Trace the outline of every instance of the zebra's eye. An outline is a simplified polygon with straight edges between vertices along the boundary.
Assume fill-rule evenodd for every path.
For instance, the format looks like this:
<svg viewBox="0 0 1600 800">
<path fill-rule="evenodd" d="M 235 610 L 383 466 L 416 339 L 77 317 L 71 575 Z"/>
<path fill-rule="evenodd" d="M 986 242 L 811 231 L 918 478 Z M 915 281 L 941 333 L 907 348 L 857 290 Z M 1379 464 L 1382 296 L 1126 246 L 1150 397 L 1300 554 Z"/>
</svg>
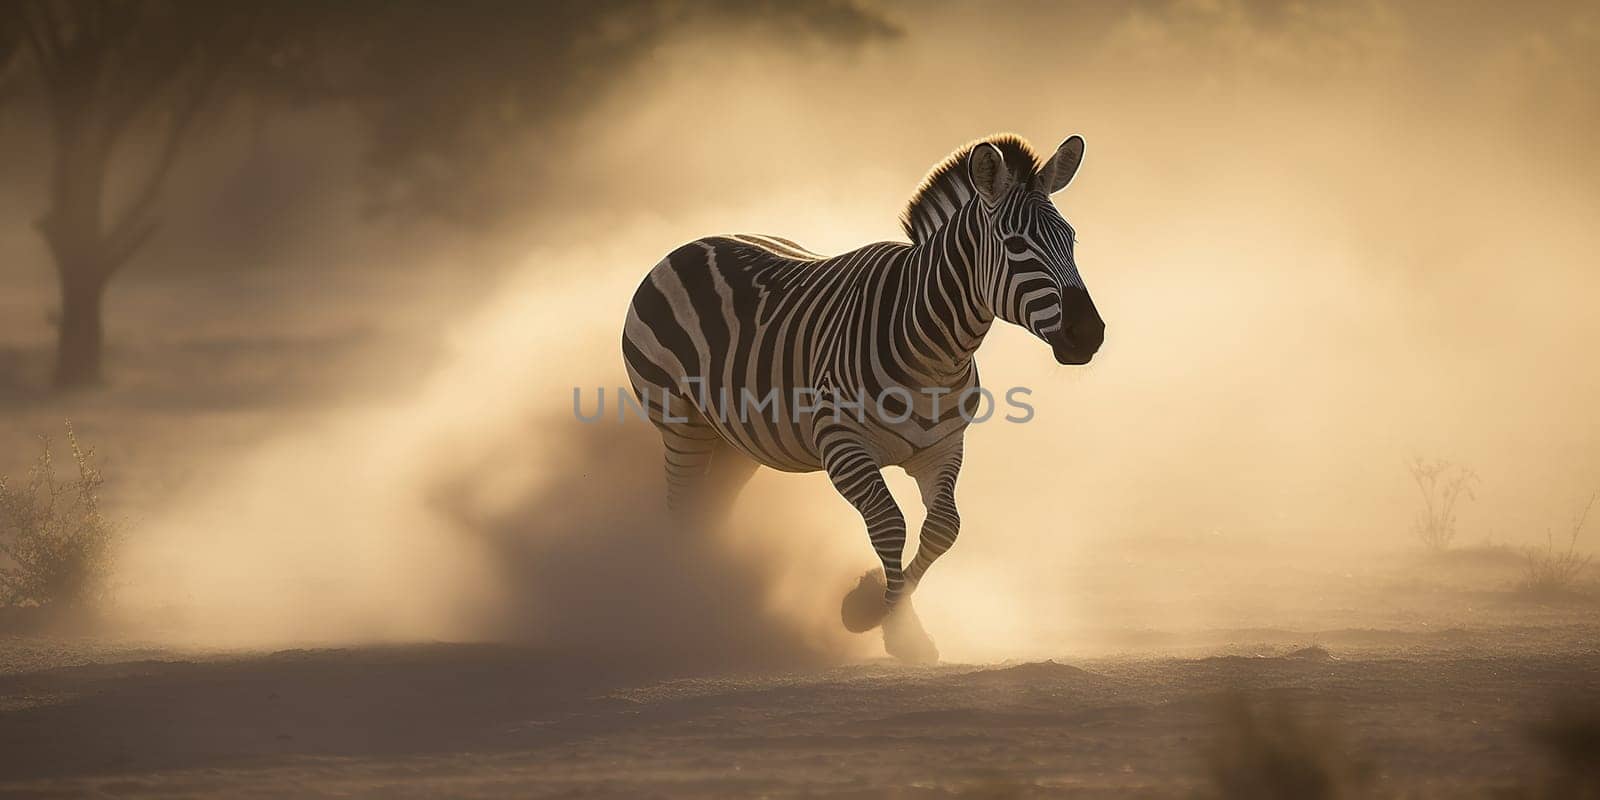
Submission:
<svg viewBox="0 0 1600 800">
<path fill-rule="evenodd" d="M 1026 239 L 1019 236 L 1011 236 L 1004 239 L 1003 244 L 1006 250 L 1012 254 L 1021 255 L 1027 253 L 1031 248 Z"/>
</svg>

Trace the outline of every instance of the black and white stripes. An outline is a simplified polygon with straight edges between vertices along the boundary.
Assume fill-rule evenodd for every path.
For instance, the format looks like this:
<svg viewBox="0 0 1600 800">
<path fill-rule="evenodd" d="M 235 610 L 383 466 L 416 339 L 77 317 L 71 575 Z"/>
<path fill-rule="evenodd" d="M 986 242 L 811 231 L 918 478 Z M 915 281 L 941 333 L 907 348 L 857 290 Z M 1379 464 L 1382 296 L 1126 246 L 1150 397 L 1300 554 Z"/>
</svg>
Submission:
<svg viewBox="0 0 1600 800">
<path fill-rule="evenodd" d="M 1018 137 L 996 136 L 963 147 L 929 173 L 901 218 L 913 243 L 877 243 L 834 257 L 820 257 L 783 238 L 750 235 L 709 237 L 678 247 L 651 271 L 632 298 L 623 333 L 623 355 L 635 392 L 664 438 L 670 505 L 682 511 L 703 511 L 727 502 L 759 464 L 786 471 L 825 470 L 838 491 L 862 516 L 884 572 L 883 606 L 867 628 L 895 609 L 960 532 L 954 493 L 971 406 L 977 404 L 975 353 L 995 317 L 1020 325 L 1050 345 L 1059 363 L 1087 364 L 1103 340 L 1104 327 L 1074 263 L 1073 232 L 1048 197 L 1071 181 L 1082 156 L 1082 138 L 1072 136 L 1043 164 Z M 899 464 L 917 480 L 928 512 L 916 557 L 903 569 L 906 524 L 879 471 Z"/>
</svg>

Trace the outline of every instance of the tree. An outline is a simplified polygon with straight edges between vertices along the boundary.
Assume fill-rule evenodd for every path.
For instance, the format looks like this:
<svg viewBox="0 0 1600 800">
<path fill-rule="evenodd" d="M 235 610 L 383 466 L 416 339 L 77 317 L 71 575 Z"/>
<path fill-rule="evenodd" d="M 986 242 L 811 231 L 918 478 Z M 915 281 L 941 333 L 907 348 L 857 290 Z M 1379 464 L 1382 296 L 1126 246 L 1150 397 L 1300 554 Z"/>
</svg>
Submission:
<svg viewBox="0 0 1600 800">
<path fill-rule="evenodd" d="M 101 307 L 107 284 L 159 228 L 151 208 L 200 110 L 204 107 L 229 63 L 251 38 L 258 14 L 248 7 L 224 2 L 54 2 L 50 0 L 22 0 L 13 19 L 44 88 L 54 156 L 48 206 L 36 223 L 54 258 L 61 298 L 55 380 L 59 387 L 76 387 L 99 381 L 104 337 Z M 143 171 L 121 197 L 109 197 L 108 183 L 129 135 L 142 124 L 154 128 L 154 147 L 142 148 Z"/>
<path fill-rule="evenodd" d="M 279 104 L 338 103 L 364 121 L 378 205 L 469 219 L 504 201 L 480 190 L 497 184 L 498 156 L 511 147 L 524 147 L 541 126 L 592 101 L 602 87 L 667 33 L 712 19 L 748 27 L 761 24 L 849 44 L 895 33 L 892 26 L 844 0 L 799 0 L 771 3 L 701 0 L 668 3 L 622 0 L 546 4 L 511 0 L 349 0 L 333 3 L 220 0 L 13 0 L 0 14 L 0 77 L 22 62 L 37 79 L 49 121 L 53 158 L 48 203 L 37 225 L 53 256 L 61 297 L 55 384 L 66 389 L 100 381 L 104 335 L 100 312 L 106 287 L 160 228 L 155 209 L 163 183 L 183 154 L 198 117 L 243 96 Z M 131 174 L 131 189 L 110 191 Z"/>
</svg>

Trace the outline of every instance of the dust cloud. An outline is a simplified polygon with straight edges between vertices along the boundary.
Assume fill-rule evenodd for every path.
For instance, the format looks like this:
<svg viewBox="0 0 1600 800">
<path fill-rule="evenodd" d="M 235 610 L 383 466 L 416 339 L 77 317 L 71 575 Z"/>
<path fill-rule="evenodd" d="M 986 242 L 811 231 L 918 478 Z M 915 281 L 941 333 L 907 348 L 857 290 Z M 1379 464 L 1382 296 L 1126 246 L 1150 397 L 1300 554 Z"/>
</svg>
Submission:
<svg viewBox="0 0 1600 800">
<path fill-rule="evenodd" d="M 879 5 L 904 35 L 841 56 L 779 46 L 726 47 L 712 29 L 667 40 L 620 89 L 599 95 L 542 149 L 547 162 L 526 190 L 536 210 L 510 269 L 491 270 L 438 247 L 411 268 L 471 285 L 476 310 L 430 329 L 437 355 L 416 385 L 295 415 L 266 440 L 230 455 L 130 529 L 119 578 L 130 612 L 152 630 L 214 644 L 409 638 L 512 638 L 563 647 L 628 648 L 779 660 L 877 653 L 873 640 L 839 631 L 836 600 L 872 557 L 858 523 L 820 477 L 759 476 L 727 531 L 684 534 L 662 521 L 657 441 L 643 422 L 579 424 L 570 393 L 626 385 L 614 344 L 631 287 L 665 251 L 698 235 L 735 230 L 781 234 L 825 253 L 899 236 L 895 215 L 925 169 L 970 138 L 1010 129 L 1046 151 L 1071 132 L 1088 139 L 1084 170 L 1057 202 L 1080 234 L 1079 265 L 1109 328 L 1094 366 L 1064 369 L 1018 331 L 997 329 L 978 358 L 988 386 L 1029 386 L 1035 420 L 975 426 L 959 493 L 965 529 L 916 596 L 925 623 L 950 658 L 995 659 L 1090 646 L 1099 630 L 1371 623 L 1317 612 L 1314 597 L 1280 602 L 1308 563 L 1360 574 L 1408 552 L 1415 502 L 1404 465 L 1410 456 L 1445 457 L 1476 469 L 1483 486 L 1461 515 L 1462 542 L 1532 543 L 1600 485 L 1600 316 L 1594 315 L 1600 159 L 1592 150 L 1600 104 L 1588 89 L 1600 64 L 1600 15 L 1577 2 L 1517 9 L 1488 6 L 1215 2 L 1107 5 Z M 382 319 L 399 305 L 429 307 L 428 290 L 380 308 L 341 294 L 345 313 Z M 892 482 L 914 525 L 921 516 L 909 481 Z M 283 288 L 286 308 L 315 287 Z"/>
<path fill-rule="evenodd" d="M 413 395 L 385 407 L 330 414 L 254 450 L 129 536 L 121 562 L 122 606 L 152 633 L 210 645 L 418 639 L 488 639 L 721 664 L 800 663 L 848 651 L 849 643 L 831 630 L 829 564 L 802 529 L 805 513 L 737 535 L 751 520 L 736 520 L 725 530 L 682 530 L 665 518 L 659 449 L 650 424 L 632 416 L 581 424 L 573 412 L 573 390 L 584 391 L 588 411 L 600 386 L 614 403 L 619 367 L 608 367 L 614 321 L 598 313 L 586 322 L 540 310 L 602 306 L 628 286 L 535 267 L 512 279 L 490 306 L 451 335 L 452 358 Z M 620 263 L 650 259 L 629 245 L 586 248 L 581 257 Z M 539 252 L 532 262 L 574 261 L 578 252 Z M 533 353 L 549 341 L 571 344 Z"/>
</svg>

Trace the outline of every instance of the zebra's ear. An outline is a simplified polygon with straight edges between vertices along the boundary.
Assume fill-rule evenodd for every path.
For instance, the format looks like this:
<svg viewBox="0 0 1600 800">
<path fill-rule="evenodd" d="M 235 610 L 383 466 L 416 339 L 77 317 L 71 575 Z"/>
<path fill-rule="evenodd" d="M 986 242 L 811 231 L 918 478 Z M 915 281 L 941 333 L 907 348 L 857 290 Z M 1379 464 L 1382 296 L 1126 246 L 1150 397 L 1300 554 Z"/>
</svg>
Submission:
<svg viewBox="0 0 1600 800">
<path fill-rule="evenodd" d="M 991 143 L 985 142 L 973 148 L 968 158 L 968 169 L 969 179 L 980 196 L 989 204 L 993 204 L 1009 190 L 1013 179 L 1000 150 Z"/>
<path fill-rule="evenodd" d="M 1055 153 L 1040 172 L 1042 183 L 1051 195 L 1067 187 L 1075 176 L 1082 162 L 1085 142 L 1081 136 L 1074 134 L 1063 141 Z"/>
</svg>

